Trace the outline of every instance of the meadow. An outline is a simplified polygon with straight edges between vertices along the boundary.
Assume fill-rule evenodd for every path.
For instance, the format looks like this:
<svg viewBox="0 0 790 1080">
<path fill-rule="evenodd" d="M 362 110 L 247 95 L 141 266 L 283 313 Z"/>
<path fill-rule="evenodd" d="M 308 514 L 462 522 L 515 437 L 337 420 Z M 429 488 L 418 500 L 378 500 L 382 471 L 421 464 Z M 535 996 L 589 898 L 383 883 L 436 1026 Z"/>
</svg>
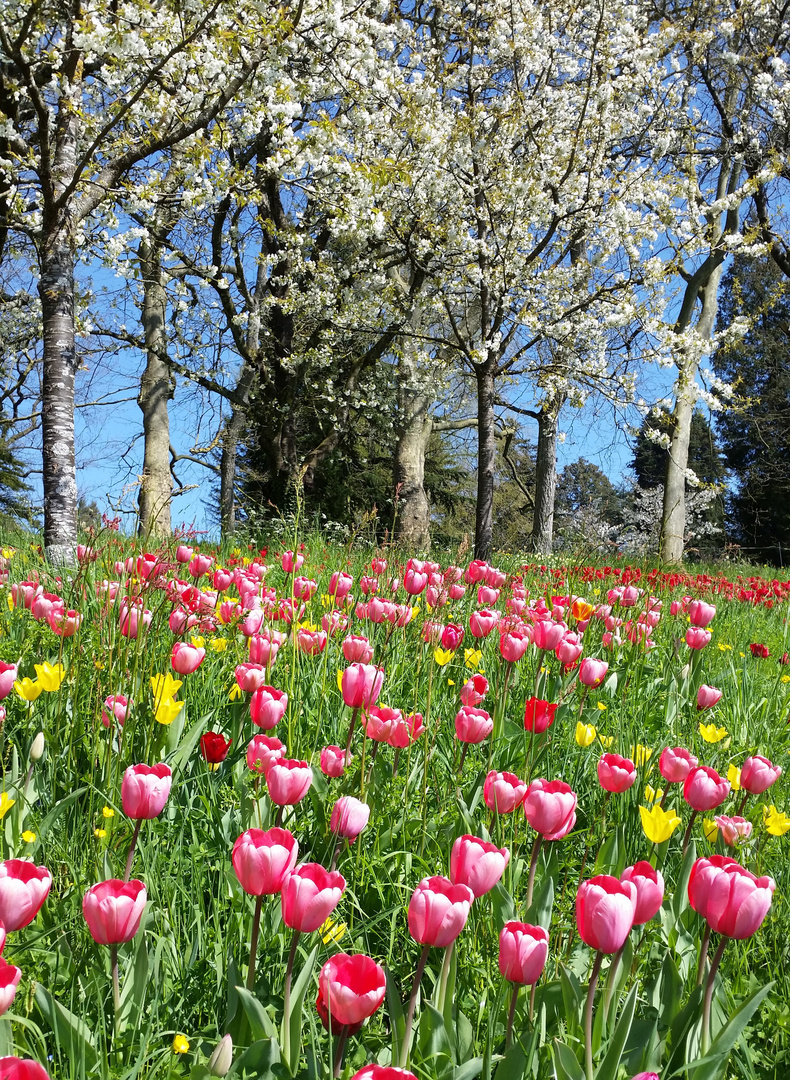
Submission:
<svg viewBox="0 0 790 1080">
<path fill-rule="evenodd" d="M 107 530 L 79 550 L 79 568 L 56 575 L 30 543 L 2 549 L 0 613 L 2 793 L 0 1060 L 1 1076 L 59 1080 L 225 1076 L 315 1080 L 330 1076 L 425 1080 L 581 1080 L 777 1078 L 790 1073 L 790 942 L 787 753 L 790 744 L 789 581 L 748 567 L 667 572 L 647 566 L 539 565 L 509 554 L 489 565 L 459 556 L 437 561 L 295 535 L 289 544 L 218 549 L 183 539 L 155 550 Z"/>
</svg>

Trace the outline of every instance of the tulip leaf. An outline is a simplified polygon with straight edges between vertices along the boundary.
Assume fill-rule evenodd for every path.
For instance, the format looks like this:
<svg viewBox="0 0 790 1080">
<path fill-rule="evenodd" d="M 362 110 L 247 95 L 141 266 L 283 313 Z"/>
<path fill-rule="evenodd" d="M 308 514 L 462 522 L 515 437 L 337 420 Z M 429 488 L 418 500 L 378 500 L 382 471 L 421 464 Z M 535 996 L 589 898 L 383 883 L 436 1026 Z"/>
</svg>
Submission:
<svg viewBox="0 0 790 1080">
<path fill-rule="evenodd" d="M 726 1063 L 730 1053 L 748 1023 L 774 985 L 772 981 L 754 991 L 740 1006 L 717 1035 L 705 1056 L 689 1064 L 688 1069 L 690 1080 L 715 1080 Z"/>
<path fill-rule="evenodd" d="M 526 1074 L 527 1058 L 522 1047 L 518 1042 L 513 1042 L 498 1064 L 494 1076 L 494 1080 L 523 1080 Z"/>
<path fill-rule="evenodd" d="M 507 922 L 515 919 L 515 903 L 512 896 L 504 887 L 500 880 L 489 893 L 493 907 L 495 926 L 498 933 Z"/>
<path fill-rule="evenodd" d="M 560 964 L 560 975 L 565 1012 L 567 1020 L 569 1034 L 576 1034 L 580 1027 L 580 1013 L 583 997 L 580 983 L 576 975 L 563 964 Z"/>
<path fill-rule="evenodd" d="M 604 1058 L 596 1074 L 596 1080 L 615 1080 L 624 1048 L 630 1031 L 636 1006 L 637 987 L 635 984 L 629 993 L 613 1034 Z"/>
<path fill-rule="evenodd" d="M 584 1080 L 583 1070 L 571 1048 L 555 1039 L 554 1044 L 554 1063 L 557 1080 Z"/>
<path fill-rule="evenodd" d="M 391 1060 L 397 1063 L 400 1059 L 400 1052 L 405 1029 L 405 1021 L 398 988 L 389 969 L 385 967 L 387 1004 L 389 1013 L 392 1038 L 392 1053 Z"/>
<path fill-rule="evenodd" d="M 452 1056 L 450 1040 L 442 1014 L 427 1002 L 420 1016 L 415 1048 L 416 1063 L 420 1066 L 419 1071 L 422 1075 L 432 1077 L 436 1080 L 449 1080 L 453 1070 Z"/>
<path fill-rule="evenodd" d="M 284 1052 L 287 1046 L 287 1056 L 285 1062 L 292 1076 L 296 1075 L 301 1047 L 302 1008 L 307 989 L 311 979 L 319 947 L 315 945 L 292 987 L 290 1002 L 290 1015 L 283 1015 L 283 1026 L 281 1042 Z"/>
<path fill-rule="evenodd" d="M 237 985 L 235 989 L 244 1011 L 250 1024 L 253 1040 L 273 1040 L 277 1038 L 277 1031 L 274 1023 L 259 1000 L 243 986 Z"/>
<path fill-rule="evenodd" d="M 231 1068 L 226 1076 L 243 1078 L 248 1077 L 258 1080 L 266 1080 L 279 1074 L 273 1067 L 280 1063 L 280 1047 L 275 1039 L 256 1041 L 240 1055 Z"/>
<path fill-rule="evenodd" d="M 137 1026 L 144 1003 L 146 990 L 148 983 L 149 960 L 146 942 L 144 934 L 140 934 L 135 957 L 133 970 L 124 979 L 121 996 L 121 1008 L 119 1018 L 119 1030 L 130 1023 Z"/>
<path fill-rule="evenodd" d="M 685 1062 L 685 1047 L 688 1034 L 691 1027 L 699 1017 L 703 994 L 703 987 L 695 987 L 683 1009 L 676 1015 L 670 1026 L 668 1040 L 671 1051 L 671 1055 L 666 1067 L 667 1076 L 672 1075 L 673 1069 L 677 1069 L 681 1062 Z"/>
<path fill-rule="evenodd" d="M 72 1064 L 82 1063 L 88 1070 L 97 1066 L 98 1057 L 91 1033 L 87 1025 L 82 1020 L 59 1003 L 39 982 L 34 993 L 37 1007 L 54 1032 L 56 1043 Z"/>
<path fill-rule="evenodd" d="M 483 1063 L 483 1057 L 476 1057 L 467 1061 L 455 1069 L 453 1075 L 453 1080 L 473 1080 L 481 1074 Z"/>
<path fill-rule="evenodd" d="M 199 742 L 201 736 L 205 731 L 213 713 L 209 712 L 200 717 L 191 728 L 175 752 L 169 763 L 174 777 L 186 766 Z"/>
<path fill-rule="evenodd" d="M 660 994 L 657 1002 L 659 1027 L 663 1030 L 669 1027 L 680 1010 L 683 991 L 683 982 L 678 971 L 672 952 L 668 950 L 663 962 L 660 977 Z"/>
<path fill-rule="evenodd" d="M 676 922 L 689 905 L 688 890 L 688 885 L 693 865 L 696 859 L 696 844 L 692 839 L 688 847 L 675 888 L 672 901 L 672 909 Z"/>
</svg>

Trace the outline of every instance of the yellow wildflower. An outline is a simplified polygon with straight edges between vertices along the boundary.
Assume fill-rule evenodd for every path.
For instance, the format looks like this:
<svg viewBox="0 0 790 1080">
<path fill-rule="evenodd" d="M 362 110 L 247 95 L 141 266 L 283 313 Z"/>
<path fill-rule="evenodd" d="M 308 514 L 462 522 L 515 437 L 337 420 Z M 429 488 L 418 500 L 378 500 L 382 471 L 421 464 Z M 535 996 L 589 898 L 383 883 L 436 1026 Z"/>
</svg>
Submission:
<svg viewBox="0 0 790 1080">
<path fill-rule="evenodd" d="M 456 685 L 454 681 L 450 679 L 448 679 L 447 682 L 448 686 L 454 686 Z"/>
<path fill-rule="evenodd" d="M 7 605 L 10 611 L 13 611 L 15 606 L 14 603 L 13 598 L 10 592 L 7 595 Z"/>
<path fill-rule="evenodd" d="M 742 770 L 733 763 L 728 767 L 727 778 L 730 783 L 732 791 L 736 792 L 741 789 L 740 778 Z"/>
<path fill-rule="evenodd" d="M 31 702 L 35 701 L 40 695 L 44 688 L 40 682 L 32 680 L 28 677 L 14 682 L 14 688 L 19 697 L 26 701 Z"/>
<path fill-rule="evenodd" d="M 663 789 L 655 790 L 650 784 L 646 784 L 644 791 L 644 796 L 647 802 L 651 803 L 660 801 L 663 797 L 665 793 Z"/>
<path fill-rule="evenodd" d="M 104 670 L 105 666 L 104 662 L 100 660 L 96 659 L 94 662 L 94 667 L 98 670 Z"/>
<path fill-rule="evenodd" d="M 645 747 L 641 744 L 634 745 L 629 746 L 629 756 L 634 762 L 635 766 L 641 766 L 645 765 L 652 755 L 654 749 Z"/>
<path fill-rule="evenodd" d="M 585 724 L 577 721 L 575 733 L 575 739 L 578 745 L 582 747 L 587 747 L 595 740 L 597 732 L 595 726 Z"/>
<path fill-rule="evenodd" d="M 104 819 L 112 819 L 115 815 L 115 810 L 109 806 L 105 805 L 102 810 L 102 814 Z"/>
<path fill-rule="evenodd" d="M 297 624 L 296 630 L 302 629 L 306 630 L 312 633 L 317 632 L 318 626 L 309 621 L 305 621 Z"/>
<path fill-rule="evenodd" d="M 435 648 L 433 655 L 434 661 L 441 667 L 446 666 L 452 659 L 455 653 L 451 650 L 446 650 L 439 648 Z"/>
<path fill-rule="evenodd" d="M 332 942 L 338 942 L 345 934 L 347 927 L 346 923 L 337 923 L 329 916 L 319 928 L 323 943 L 328 945 Z"/>
<path fill-rule="evenodd" d="M 1 820 L 15 803 L 16 800 L 12 799 L 8 796 L 7 792 L 3 791 L 0 795 L 0 818 Z"/>
<path fill-rule="evenodd" d="M 173 1038 L 172 1049 L 174 1054 L 183 1054 L 188 1052 L 190 1047 L 190 1042 L 182 1035 L 178 1034 Z"/>
<path fill-rule="evenodd" d="M 183 707 L 183 703 L 175 701 L 170 698 L 159 700 L 155 710 L 155 717 L 158 722 L 165 726 L 170 725 L 175 719 Z"/>
<path fill-rule="evenodd" d="M 197 636 L 192 636 L 191 641 L 192 645 L 196 648 L 205 648 L 205 637 L 199 635 Z"/>
<path fill-rule="evenodd" d="M 337 683 L 338 689 L 342 691 L 342 681 L 343 671 L 338 669 L 337 674 Z"/>
<path fill-rule="evenodd" d="M 154 706 L 158 705 L 160 701 L 171 701 L 176 695 L 181 688 L 181 679 L 174 679 L 170 672 L 165 675 L 151 675 L 151 689 L 154 695 Z"/>
<path fill-rule="evenodd" d="M 215 652 L 220 653 L 226 651 L 228 643 L 226 638 L 212 638 L 209 643 L 209 647 Z"/>
<path fill-rule="evenodd" d="M 12 558 L 16 551 L 16 549 L 9 547 L 3 547 L 0 553 L 6 559 Z"/>
<path fill-rule="evenodd" d="M 790 682 L 790 675 L 784 675 L 782 676 L 781 677 L 781 681 L 782 683 L 786 683 Z"/>
<path fill-rule="evenodd" d="M 668 840 L 681 821 L 674 810 L 664 810 L 657 803 L 650 808 L 640 805 L 639 809 L 643 828 L 648 840 L 657 844 L 662 843 Z"/>
<path fill-rule="evenodd" d="M 723 652 L 726 651 L 732 651 L 733 646 L 719 641 L 718 645 L 718 649 Z"/>
<path fill-rule="evenodd" d="M 776 806 L 772 805 L 768 807 L 763 806 L 764 822 L 768 834 L 774 836 L 781 836 L 790 831 L 790 817 L 783 812 L 777 810 Z"/>
<path fill-rule="evenodd" d="M 321 594 L 321 603 L 323 608 L 330 608 L 334 607 L 334 597 L 327 594 Z"/>
<path fill-rule="evenodd" d="M 478 668 L 482 657 L 482 652 L 480 649 L 468 648 L 465 651 L 465 661 L 467 668 L 474 670 Z"/>
<path fill-rule="evenodd" d="M 607 705 L 600 701 L 597 703 L 597 707 L 600 711 L 604 711 L 607 709 Z"/>
<path fill-rule="evenodd" d="M 706 840 L 712 844 L 716 843 L 718 836 L 718 827 L 715 821 L 716 820 L 704 818 L 702 822 L 703 833 Z"/>
<path fill-rule="evenodd" d="M 107 836 L 106 830 L 99 828 L 94 828 L 94 836 L 99 839 L 103 839 Z"/>
<path fill-rule="evenodd" d="M 58 691 L 65 676 L 65 671 L 62 664 L 51 665 L 47 662 L 40 665 L 34 665 L 38 681 L 46 692 L 54 692 Z"/>
<path fill-rule="evenodd" d="M 744 652 L 740 652 L 739 655 L 741 658 L 745 658 L 745 654 Z"/>
<path fill-rule="evenodd" d="M 701 723 L 699 725 L 699 732 L 705 742 L 713 744 L 719 742 L 726 737 L 728 733 L 725 728 L 718 728 L 714 722 L 706 725 Z"/>
<path fill-rule="evenodd" d="M 25 830 L 21 835 L 22 840 L 27 843 L 31 843 L 35 841 L 37 837 L 35 833 L 29 830 Z"/>
</svg>

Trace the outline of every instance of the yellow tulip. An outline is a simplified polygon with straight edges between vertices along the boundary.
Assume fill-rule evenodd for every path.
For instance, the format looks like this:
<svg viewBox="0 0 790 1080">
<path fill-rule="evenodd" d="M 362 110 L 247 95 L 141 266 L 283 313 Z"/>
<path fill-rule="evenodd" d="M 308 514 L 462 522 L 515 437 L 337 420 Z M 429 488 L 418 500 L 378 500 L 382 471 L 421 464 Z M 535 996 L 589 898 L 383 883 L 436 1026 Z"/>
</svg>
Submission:
<svg viewBox="0 0 790 1080">
<path fill-rule="evenodd" d="M 446 666 L 452 659 L 455 653 L 451 650 L 446 650 L 439 648 L 435 648 L 433 655 L 434 661 L 441 667 Z"/>
<path fill-rule="evenodd" d="M 596 728 L 592 725 L 583 724 L 582 722 L 576 722 L 575 739 L 578 745 L 582 747 L 587 747 L 595 740 L 597 733 Z"/>
<path fill-rule="evenodd" d="M 191 641 L 192 645 L 196 648 L 205 648 L 205 638 L 202 636 L 192 636 Z"/>
<path fill-rule="evenodd" d="M 65 676 L 65 671 L 62 664 L 52 665 L 46 662 L 40 665 L 34 665 L 38 680 L 44 690 L 50 692 L 54 692 L 58 691 Z"/>
<path fill-rule="evenodd" d="M 718 836 L 718 827 L 715 820 L 705 818 L 702 822 L 702 828 L 705 839 L 712 844 L 716 843 Z"/>
<path fill-rule="evenodd" d="M 730 783 L 732 791 L 736 792 L 741 789 L 740 781 L 741 769 L 733 763 L 728 767 L 727 778 Z"/>
<path fill-rule="evenodd" d="M 663 789 L 656 790 L 649 784 L 645 786 L 644 797 L 648 803 L 659 802 L 663 797 L 665 793 Z"/>
<path fill-rule="evenodd" d="M 7 605 L 10 611 L 13 611 L 15 606 L 14 603 L 13 598 L 10 592 L 7 595 Z"/>
<path fill-rule="evenodd" d="M 634 762 L 635 766 L 641 766 L 645 765 L 652 755 L 654 749 L 646 747 L 640 744 L 629 746 L 629 756 Z"/>
<path fill-rule="evenodd" d="M 0 795 L 0 819 L 2 819 L 15 803 L 16 800 L 12 799 L 8 796 L 7 792 L 3 791 Z"/>
<path fill-rule="evenodd" d="M 338 688 L 342 693 L 342 681 L 343 671 L 338 669 L 337 674 L 337 679 L 336 679 Z"/>
<path fill-rule="evenodd" d="M 467 667 L 473 670 L 477 669 L 482 657 L 482 652 L 480 649 L 468 648 L 465 651 L 465 662 Z"/>
<path fill-rule="evenodd" d="M 718 728 L 714 722 L 706 725 L 701 723 L 699 725 L 699 732 L 705 742 L 713 744 L 719 742 L 726 737 L 728 733 L 725 728 Z"/>
<path fill-rule="evenodd" d="M 182 681 L 174 679 L 170 673 L 153 676 L 150 679 L 151 688 L 154 695 L 154 704 L 156 708 L 161 701 L 172 700 L 182 685 Z"/>
<path fill-rule="evenodd" d="M 771 805 L 770 807 L 763 807 L 765 829 L 770 835 L 779 837 L 790 831 L 790 817 L 783 812 L 777 810 L 775 806 Z"/>
<path fill-rule="evenodd" d="M 305 621 L 297 624 L 296 630 L 302 629 L 306 630 L 312 633 L 317 631 L 318 626 L 309 621 Z"/>
<path fill-rule="evenodd" d="M 242 692 L 240 687 L 237 682 L 234 682 L 229 692 L 229 700 L 234 701 L 242 696 Z"/>
<path fill-rule="evenodd" d="M 639 809 L 643 828 L 648 840 L 655 844 L 659 844 L 668 840 L 681 821 L 680 817 L 672 810 L 667 811 L 661 808 L 657 803 L 650 808 L 640 805 Z"/>
<path fill-rule="evenodd" d="M 210 640 L 209 647 L 215 652 L 220 653 L 226 651 L 228 643 L 226 638 L 215 638 Z"/>
<path fill-rule="evenodd" d="M 328 945 L 332 942 L 338 942 L 345 934 L 347 927 L 345 923 L 337 923 L 329 916 L 319 928 L 323 943 Z"/>
<path fill-rule="evenodd" d="M 167 726 L 173 722 L 183 707 L 183 703 L 175 701 L 170 698 L 166 698 L 159 701 L 156 706 L 155 715 L 157 721 L 161 724 Z"/>
<path fill-rule="evenodd" d="M 613 742 L 614 736 L 604 736 L 599 734 L 598 738 L 601 744 L 605 749 L 609 749 Z"/>
<path fill-rule="evenodd" d="M 14 681 L 14 688 L 19 697 L 28 702 L 34 702 L 40 695 L 44 689 L 43 685 L 39 682 L 26 677 L 25 679 Z"/>
<path fill-rule="evenodd" d="M 572 614 L 577 621 L 584 621 L 589 619 L 593 611 L 593 605 L 582 599 L 575 599 L 571 606 L 571 610 Z"/>
</svg>

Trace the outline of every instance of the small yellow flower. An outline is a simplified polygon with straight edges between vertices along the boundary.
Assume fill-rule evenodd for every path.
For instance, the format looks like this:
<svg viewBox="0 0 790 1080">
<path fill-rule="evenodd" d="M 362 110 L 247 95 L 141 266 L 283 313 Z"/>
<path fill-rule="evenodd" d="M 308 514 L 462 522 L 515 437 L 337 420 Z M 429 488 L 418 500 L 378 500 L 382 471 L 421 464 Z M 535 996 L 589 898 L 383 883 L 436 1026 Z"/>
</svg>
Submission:
<svg viewBox="0 0 790 1080">
<path fill-rule="evenodd" d="M 781 682 L 786 684 L 786 683 L 790 682 L 790 675 L 784 675 L 782 676 L 781 677 Z"/>
<path fill-rule="evenodd" d="M 465 661 L 467 668 L 474 670 L 477 669 L 482 657 L 482 652 L 480 649 L 468 648 L 465 651 Z"/>
<path fill-rule="evenodd" d="M 182 685 L 182 681 L 173 678 L 169 672 L 165 674 L 153 676 L 150 679 L 151 688 L 154 696 L 154 701 L 155 707 L 160 701 L 167 700 L 172 700 Z"/>
<path fill-rule="evenodd" d="M 775 806 L 771 805 L 770 807 L 763 807 L 764 823 L 767 831 L 770 835 L 779 837 L 790 831 L 790 817 L 783 812 L 777 810 Z"/>
<path fill-rule="evenodd" d="M 184 1054 L 188 1052 L 190 1047 L 190 1042 L 182 1035 L 178 1034 L 173 1038 L 172 1049 L 174 1054 Z"/>
<path fill-rule="evenodd" d="M 728 651 L 732 651 L 733 646 L 719 641 L 718 645 L 718 649 L 723 652 Z"/>
<path fill-rule="evenodd" d="M 596 587 L 593 591 L 593 595 L 598 597 L 601 593 L 601 589 Z"/>
<path fill-rule="evenodd" d="M 654 749 L 645 747 L 641 744 L 634 745 L 629 746 L 629 756 L 634 762 L 635 766 L 641 766 L 645 765 L 652 755 Z"/>
<path fill-rule="evenodd" d="M 329 916 L 319 928 L 319 932 L 322 937 L 323 943 L 328 945 L 332 942 L 338 942 L 345 934 L 347 927 L 346 923 L 337 923 Z"/>
<path fill-rule="evenodd" d="M 104 819 L 112 819 L 115 815 L 115 810 L 109 806 L 105 805 L 102 810 L 102 814 Z"/>
<path fill-rule="evenodd" d="M 597 732 L 595 726 L 585 724 L 577 721 L 575 733 L 575 739 L 578 745 L 585 748 L 595 741 Z"/>
<path fill-rule="evenodd" d="M 62 664 L 51 665 L 47 662 L 40 665 L 34 665 L 38 681 L 46 692 L 54 692 L 58 691 L 65 676 L 65 671 Z"/>
<path fill-rule="evenodd" d="M 94 660 L 94 667 L 98 670 L 104 670 L 105 666 L 104 662 L 100 660 Z"/>
<path fill-rule="evenodd" d="M 22 840 L 27 843 L 31 843 L 35 841 L 37 837 L 35 833 L 29 830 L 25 830 L 21 835 Z"/>
<path fill-rule="evenodd" d="M 7 595 L 7 605 L 10 611 L 13 611 L 15 606 L 14 603 L 13 598 L 10 592 Z"/>
<path fill-rule="evenodd" d="M 650 809 L 640 805 L 639 809 L 643 828 L 648 840 L 656 844 L 662 843 L 668 840 L 681 821 L 680 817 L 672 810 L 665 810 L 655 803 Z"/>
<path fill-rule="evenodd" d="M 613 742 L 614 738 L 613 736 L 606 736 L 599 734 L 598 738 L 603 747 L 606 749 L 610 748 Z"/>
<path fill-rule="evenodd" d="M 192 645 L 196 648 L 205 648 L 205 637 L 199 635 L 191 637 L 191 641 Z"/>
<path fill-rule="evenodd" d="M 8 796 L 7 792 L 3 791 L 0 795 L 0 819 L 2 819 L 15 803 L 16 800 L 12 799 Z"/>
<path fill-rule="evenodd" d="M 441 667 L 446 666 L 452 659 L 455 653 L 451 650 L 444 650 L 440 648 L 435 648 L 433 655 L 434 661 Z"/>
<path fill-rule="evenodd" d="M 231 550 L 231 555 L 236 558 L 240 557 L 241 555 L 241 549 L 237 547 Z"/>
<path fill-rule="evenodd" d="M 94 836 L 99 839 L 103 839 L 107 836 L 106 830 L 99 828 L 94 828 Z"/>
<path fill-rule="evenodd" d="M 32 680 L 28 677 L 14 682 L 14 688 L 19 697 L 28 702 L 34 702 L 40 695 L 44 688 L 37 680 Z"/>
<path fill-rule="evenodd" d="M 336 679 L 338 688 L 342 693 L 342 681 L 343 671 L 338 669 L 337 674 L 337 679 Z"/>
<path fill-rule="evenodd" d="M 410 614 L 407 622 L 418 615 L 420 611 L 420 604 L 418 601 L 414 606 L 410 608 Z"/>
<path fill-rule="evenodd" d="M 16 549 L 9 547 L 3 547 L 0 553 L 6 559 L 12 558 L 16 551 Z"/>
<path fill-rule="evenodd" d="M 252 561 L 252 558 L 248 556 L 244 556 L 242 560 L 243 564 L 245 567 L 251 565 Z"/>
<path fill-rule="evenodd" d="M 209 647 L 215 652 L 220 653 L 226 651 L 228 643 L 226 638 L 212 638 L 209 643 Z"/>
<path fill-rule="evenodd" d="M 238 683 L 234 682 L 229 692 L 229 700 L 234 701 L 241 697 L 242 693 L 241 689 Z"/>
<path fill-rule="evenodd" d="M 704 836 L 707 841 L 712 844 L 716 843 L 718 835 L 718 827 L 715 820 L 705 818 L 702 822 L 702 827 Z"/>
<path fill-rule="evenodd" d="M 733 763 L 728 767 L 727 778 L 730 783 L 732 791 L 736 792 L 741 789 L 740 781 L 741 769 Z"/>
<path fill-rule="evenodd" d="M 744 652 L 740 652 L 739 655 L 741 658 L 745 658 L 745 654 Z"/>
<path fill-rule="evenodd" d="M 175 701 L 170 698 L 160 700 L 155 709 L 155 717 L 158 722 L 165 726 L 170 725 L 176 718 L 183 707 L 183 703 Z"/>
<path fill-rule="evenodd" d="M 713 744 L 719 742 L 726 737 L 728 733 L 725 728 L 718 728 L 714 722 L 706 725 L 701 723 L 699 725 L 699 732 L 705 742 Z"/>
<path fill-rule="evenodd" d="M 597 707 L 600 711 L 604 711 L 607 709 L 607 705 L 600 701 L 597 703 Z"/>
<path fill-rule="evenodd" d="M 448 686 L 454 686 L 456 685 L 454 681 L 448 678 L 447 682 Z"/>
<path fill-rule="evenodd" d="M 651 803 L 660 801 L 663 797 L 665 793 L 663 789 L 656 790 L 649 784 L 645 786 L 644 792 L 644 796 L 647 802 Z"/>
</svg>

